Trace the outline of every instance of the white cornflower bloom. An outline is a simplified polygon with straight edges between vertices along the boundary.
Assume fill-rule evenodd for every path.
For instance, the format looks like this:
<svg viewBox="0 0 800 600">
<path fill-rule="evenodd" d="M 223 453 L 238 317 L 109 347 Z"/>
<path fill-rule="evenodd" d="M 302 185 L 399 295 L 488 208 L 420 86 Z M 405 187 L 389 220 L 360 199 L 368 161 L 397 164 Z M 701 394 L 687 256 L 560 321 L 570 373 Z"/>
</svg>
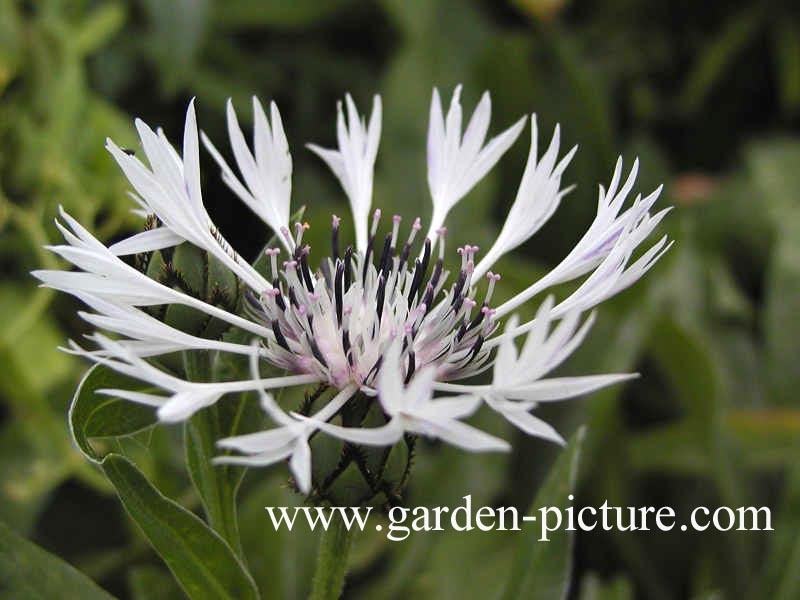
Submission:
<svg viewBox="0 0 800 600">
<path fill-rule="evenodd" d="M 556 441 L 562 438 L 548 425 L 530 414 L 537 404 L 585 394 L 631 377 L 619 374 L 544 378 L 579 346 L 591 326 L 593 315 L 582 321 L 581 314 L 636 282 L 672 245 L 665 236 L 640 254 L 638 249 L 670 209 L 650 214 L 661 188 L 623 208 L 636 183 L 638 160 L 623 184 L 620 158 L 607 190 L 601 186 L 596 218 L 572 251 L 548 274 L 498 305 L 494 297 L 499 274 L 491 270 L 500 257 L 523 244 L 546 223 L 568 191 L 560 182 L 576 148 L 559 157 L 560 131 L 557 126 L 547 150 L 539 157 L 536 118 L 531 116 L 531 148 L 516 197 L 494 244 L 476 265 L 479 248 L 467 242 L 458 248 L 451 275 L 444 223 L 449 212 L 496 163 L 523 130 L 525 117 L 484 145 L 490 121 L 490 95 L 483 95 L 462 137 L 460 87 L 455 89 L 446 120 L 434 89 L 428 138 L 428 179 L 433 206 L 428 235 L 421 237 L 422 219 L 415 218 L 403 237 L 398 214 L 381 237 L 381 210 L 372 208 L 373 172 L 381 130 L 381 102 L 376 95 L 368 123 L 348 95 L 337 113 L 338 150 L 308 146 L 328 164 L 349 198 L 356 246 L 342 244 L 342 220 L 332 216 L 331 255 L 312 263 L 311 248 L 302 241 L 308 224 L 289 223 L 292 162 L 278 109 L 271 103 L 269 120 L 255 99 L 253 153 L 247 145 L 230 102 L 227 113 L 230 142 L 243 183 L 206 137 L 204 143 L 220 167 L 224 181 L 277 235 L 282 247 L 265 249 L 268 277 L 242 259 L 220 235 L 203 206 L 200 184 L 198 132 L 193 101 L 188 108 L 181 155 L 164 137 L 140 121 L 136 123 L 149 167 L 108 141 L 108 148 L 132 184 L 140 210 L 159 226 L 107 247 L 62 210 L 64 244 L 50 248 L 77 267 L 79 271 L 35 271 L 44 285 L 75 295 L 95 311 L 81 314 L 89 322 L 120 337 L 91 336 L 99 348 L 88 351 L 73 345 L 72 351 L 165 391 L 163 395 L 111 389 L 103 392 L 157 407 L 161 421 L 182 420 L 228 393 L 255 390 L 275 429 L 222 440 L 219 446 L 242 454 L 220 457 L 219 461 L 260 466 L 288 458 L 300 490 L 311 490 L 311 436 L 323 432 L 354 444 L 391 445 L 407 435 L 429 435 L 472 451 L 507 451 L 508 444 L 463 422 L 484 404 L 529 434 Z M 234 309 L 155 280 L 120 257 L 161 250 L 189 242 L 232 271 L 240 284 L 241 300 Z M 206 383 L 184 381 L 146 359 L 178 351 L 208 351 L 250 356 L 252 370 L 243 380 Z M 255 346 L 178 330 L 145 308 L 181 304 L 250 334 Z M 336 392 L 314 415 L 285 412 L 265 390 L 314 383 Z M 585 278 L 582 283 L 558 305 L 550 296 L 542 303 L 535 318 L 521 325 L 513 314 L 500 332 L 502 318 L 554 285 Z M 384 425 L 361 427 L 331 423 L 354 401 L 380 407 Z M 491 385 L 457 383 L 494 367 Z M 288 372 L 284 377 L 261 379 L 259 366 L 264 363 Z M 528 334 L 519 352 L 514 339 Z"/>
</svg>

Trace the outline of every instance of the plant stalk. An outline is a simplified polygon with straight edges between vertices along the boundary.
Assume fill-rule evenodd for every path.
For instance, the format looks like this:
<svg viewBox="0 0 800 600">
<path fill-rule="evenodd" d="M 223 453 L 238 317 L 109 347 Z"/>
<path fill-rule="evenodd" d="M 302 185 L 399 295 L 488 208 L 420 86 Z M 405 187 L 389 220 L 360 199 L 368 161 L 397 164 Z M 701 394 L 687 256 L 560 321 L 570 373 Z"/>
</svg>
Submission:
<svg viewBox="0 0 800 600">
<path fill-rule="evenodd" d="M 311 600 L 337 600 L 341 596 L 346 573 L 348 556 L 352 540 L 352 533 L 345 525 L 341 516 L 338 511 L 334 511 L 330 526 L 322 535 L 311 596 Z"/>
</svg>

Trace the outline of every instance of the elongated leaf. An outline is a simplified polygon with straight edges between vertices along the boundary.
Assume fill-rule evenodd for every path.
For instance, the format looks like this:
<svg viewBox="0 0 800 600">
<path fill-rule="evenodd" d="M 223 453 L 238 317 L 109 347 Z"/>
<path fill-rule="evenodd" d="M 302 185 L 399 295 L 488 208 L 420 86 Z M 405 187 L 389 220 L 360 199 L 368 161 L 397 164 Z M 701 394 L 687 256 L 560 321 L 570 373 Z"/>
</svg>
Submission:
<svg viewBox="0 0 800 600">
<path fill-rule="evenodd" d="M 14 533 L 4 524 L 0 522 L 0 596 L 6 600 L 48 600 L 54 598 L 64 598 L 66 593 L 71 597 L 86 600 L 113 600 L 113 596 L 109 595 L 86 576 L 64 561 Z"/>
<path fill-rule="evenodd" d="M 153 547 L 164 560 L 190 598 L 201 600 L 236 599 L 253 599 L 259 597 L 255 583 L 227 544 L 201 520 L 178 504 L 162 495 L 129 460 L 119 454 L 108 454 L 101 463 L 104 472 L 114 485 L 128 513 L 141 529 Z"/>
<path fill-rule="evenodd" d="M 530 535 L 525 537 L 517 551 L 510 578 L 503 597 L 507 599 L 526 598 L 566 598 L 569 588 L 572 559 L 573 532 L 568 531 L 562 526 L 548 534 L 549 541 L 539 541 L 540 536 Z M 545 507 L 556 507 L 563 513 L 571 503 L 568 497 L 574 490 L 576 481 L 581 448 L 585 435 L 585 429 L 581 428 L 573 436 L 568 446 L 555 463 L 530 508 L 528 514 L 543 518 L 538 509 Z"/>
<path fill-rule="evenodd" d="M 121 387 L 127 389 L 138 389 L 132 382 L 101 366 L 95 366 L 86 375 L 77 390 L 70 409 L 69 420 L 74 440 L 85 457 L 98 464 L 115 488 L 127 512 L 140 528 L 152 546 L 163 559 L 190 598 L 204 599 L 231 598 L 258 598 L 258 591 L 248 572 L 225 541 L 196 516 L 159 492 L 129 459 L 119 454 L 111 453 L 103 455 L 90 443 L 89 438 L 130 435 L 153 424 L 155 417 L 153 408 L 95 394 L 96 389 L 107 387 Z"/>
<path fill-rule="evenodd" d="M 185 596 L 168 571 L 153 565 L 142 565 L 128 569 L 128 583 L 133 600 L 184 600 Z"/>
<path fill-rule="evenodd" d="M 157 419 L 154 408 L 125 400 L 97 394 L 96 390 L 104 388 L 114 388 L 144 391 L 144 387 L 140 382 L 126 377 L 102 365 L 94 365 L 86 374 L 76 390 L 69 412 L 69 423 L 73 439 L 86 458 L 94 462 L 99 462 L 103 455 L 89 442 L 90 438 L 99 438 L 118 437 L 132 435 L 156 423 Z"/>
<path fill-rule="evenodd" d="M 690 112 L 697 110 L 718 81 L 725 70 L 732 65 L 739 54 L 744 51 L 753 40 L 761 24 L 761 11 L 748 8 L 737 14 L 733 15 L 723 27 L 721 32 L 713 39 L 699 55 L 695 65 L 690 70 L 680 100 L 681 106 L 685 111 Z"/>
</svg>

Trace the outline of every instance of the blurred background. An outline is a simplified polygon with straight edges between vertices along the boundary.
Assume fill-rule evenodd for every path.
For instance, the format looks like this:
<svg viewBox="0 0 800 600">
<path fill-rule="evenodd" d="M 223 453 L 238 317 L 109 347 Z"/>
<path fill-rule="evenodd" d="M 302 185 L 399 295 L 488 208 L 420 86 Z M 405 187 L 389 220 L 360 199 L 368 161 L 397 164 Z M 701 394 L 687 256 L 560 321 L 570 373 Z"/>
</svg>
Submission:
<svg viewBox="0 0 800 600">
<path fill-rule="evenodd" d="M 375 184 L 375 204 L 427 219 L 430 213 L 425 174 L 425 139 L 431 90 L 437 85 L 447 101 L 456 83 L 464 83 L 465 110 L 470 112 L 484 88 L 492 92 L 494 133 L 526 113 L 537 112 L 542 138 L 561 122 L 564 147 L 581 144 L 564 180 L 579 184 L 544 230 L 500 268 L 505 296 L 546 271 L 568 252 L 594 216 L 598 183 L 608 183 L 617 155 L 641 158 L 640 191 L 666 183 L 663 204 L 676 206 L 663 227 L 678 243 L 645 280 L 601 308 L 594 332 L 563 372 L 640 371 L 641 379 L 544 412 L 566 434 L 588 425 L 574 505 L 673 506 L 684 521 L 695 506 L 770 506 L 774 532 L 578 532 L 574 541 L 571 599 L 800 598 L 800 407 L 796 396 L 800 378 L 800 7 L 793 1 L 768 1 L 392 0 L 178 0 L 172 1 L 0 0 L 0 520 L 81 570 L 122 599 L 181 598 L 167 571 L 125 515 L 109 484 L 70 445 L 65 411 L 86 364 L 55 349 L 87 331 L 72 299 L 35 286 L 30 269 L 61 266 L 42 246 L 59 239 L 52 220 L 60 203 L 104 240 L 119 238 L 142 227 L 130 211 L 126 184 L 104 147 L 105 136 L 136 150 L 132 118 L 138 116 L 179 140 L 187 101 L 196 95 L 201 126 L 227 152 L 223 103 L 232 96 L 243 124 L 250 124 L 250 95 L 278 102 L 294 157 L 293 204 L 308 204 L 308 221 L 328 225 L 330 212 L 346 210 L 338 183 L 302 144 L 334 145 L 335 102 L 349 90 L 364 111 L 377 91 L 384 99 L 384 125 Z M 448 532 L 415 535 L 400 545 L 369 533 L 356 540 L 347 597 L 483 598 L 494 594 L 515 550 L 506 537 Z M 469 493 L 475 504 L 528 506 L 560 448 L 518 436 L 511 456 L 477 456 L 427 444 L 417 459 L 407 504 L 456 505 Z M 305 597 L 316 547 L 313 534 L 271 532 L 262 506 L 298 502 L 286 488 L 285 466 L 248 473 L 239 508 L 251 568 L 267 598 Z M 459 239 L 483 246 L 495 236 L 516 190 L 528 151 L 526 132 L 498 166 L 451 215 Z M 241 254 L 253 256 L 270 235 L 223 186 L 207 154 L 204 158 L 204 194 L 212 217 Z M 132 450 L 139 465 L 164 493 L 196 508 L 175 433 L 161 427 Z M 309 233 L 323 240 L 326 227 L 315 225 Z"/>
</svg>

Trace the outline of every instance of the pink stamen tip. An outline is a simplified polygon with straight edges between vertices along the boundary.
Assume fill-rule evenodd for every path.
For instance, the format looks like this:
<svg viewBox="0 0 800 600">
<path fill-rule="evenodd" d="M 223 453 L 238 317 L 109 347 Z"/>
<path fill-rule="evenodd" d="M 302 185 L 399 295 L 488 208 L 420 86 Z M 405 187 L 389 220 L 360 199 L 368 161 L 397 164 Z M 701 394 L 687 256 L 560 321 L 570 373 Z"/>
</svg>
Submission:
<svg viewBox="0 0 800 600">
<path fill-rule="evenodd" d="M 306 222 L 307 223 L 303 223 L 297 222 L 294 227 L 296 231 L 304 231 L 310 228 L 310 224 Z"/>
<path fill-rule="evenodd" d="M 311 248 L 308 244 L 304 246 L 301 251 L 302 255 L 309 255 Z"/>
<path fill-rule="evenodd" d="M 298 314 L 302 315 L 303 317 L 306 313 L 306 308 L 304 305 L 300 305 L 297 310 Z"/>
<path fill-rule="evenodd" d="M 283 225 L 280 229 L 281 233 L 285 236 L 289 236 L 290 234 L 290 232 L 288 228 L 284 226 Z"/>
<path fill-rule="evenodd" d="M 466 268 L 467 271 L 472 272 L 474 269 L 474 261 L 471 259 L 467 261 Z"/>
<path fill-rule="evenodd" d="M 467 306 L 469 308 L 473 308 L 476 306 L 477 302 L 474 300 L 470 298 L 465 298 L 463 302 L 463 304 Z"/>
<path fill-rule="evenodd" d="M 313 293 L 309 293 L 308 296 L 311 301 L 316 302 L 318 301 L 320 297 L 319 294 Z"/>
<path fill-rule="evenodd" d="M 402 217 L 399 215 L 394 215 L 393 218 L 393 222 L 395 223 L 399 223 L 402 221 Z"/>
<path fill-rule="evenodd" d="M 497 311 L 494 309 L 492 309 L 488 307 L 482 307 L 481 312 L 487 317 L 491 317 Z"/>
<path fill-rule="evenodd" d="M 467 251 L 474 253 L 480 250 L 479 246 L 469 246 L 470 249 Z"/>
<path fill-rule="evenodd" d="M 458 249 L 457 247 L 457 253 L 460 255 L 462 255 L 467 251 L 466 248 L 459 247 Z"/>
<path fill-rule="evenodd" d="M 422 225 L 421 224 L 421 219 L 418 217 L 416 217 L 412 225 L 413 229 L 417 230 L 421 229 Z"/>
<path fill-rule="evenodd" d="M 406 334 L 411 334 L 413 331 L 413 325 L 409 324 L 405 324 L 404 329 Z"/>
<path fill-rule="evenodd" d="M 263 252 L 268 256 L 275 256 L 279 255 L 281 251 L 280 248 L 268 248 Z"/>
<path fill-rule="evenodd" d="M 284 269 L 294 269 L 297 265 L 297 261 L 293 260 L 289 260 L 291 261 L 286 261 L 283 263 Z"/>
<path fill-rule="evenodd" d="M 336 214 L 332 215 L 332 227 L 334 228 L 338 228 L 341 221 L 341 217 L 340 219 Z"/>
<path fill-rule="evenodd" d="M 373 214 L 373 219 L 379 219 L 381 215 L 381 211 L 380 209 L 376 209 Z"/>
<path fill-rule="evenodd" d="M 272 288 L 272 289 L 264 291 L 263 295 L 274 298 L 280 295 L 280 290 L 276 288 Z"/>
<path fill-rule="evenodd" d="M 501 275 L 489 271 L 486 276 L 490 281 L 498 281 L 501 279 Z"/>
<path fill-rule="evenodd" d="M 427 306 L 425 303 L 421 303 L 418 308 L 417 310 L 421 313 L 419 314 L 425 314 L 427 311 Z"/>
<path fill-rule="evenodd" d="M 438 229 L 434 232 L 439 236 L 444 237 L 447 231 L 447 227 L 442 227 Z"/>
</svg>

